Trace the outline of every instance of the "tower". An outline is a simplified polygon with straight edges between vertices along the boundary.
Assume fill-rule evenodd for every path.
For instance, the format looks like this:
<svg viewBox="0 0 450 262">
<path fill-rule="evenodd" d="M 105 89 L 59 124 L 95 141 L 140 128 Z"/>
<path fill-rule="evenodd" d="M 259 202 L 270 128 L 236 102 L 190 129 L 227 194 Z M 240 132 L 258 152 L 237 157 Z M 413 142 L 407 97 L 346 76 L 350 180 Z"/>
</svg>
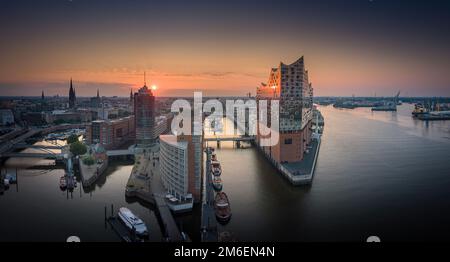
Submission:
<svg viewBox="0 0 450 262">
<path fill-rule="evenodd" d="M 133 91 L 131 87 L 130 92 L 130 106 L 133 110 L 133 101 L 134 103 L 133 99 L 134 101 L 133 96 Z"/>
<path fill-rule="evenodd" d="M 44 92 L 42 89 L 41 98 L 43 101 L 45 99 Z"/>
<path fill-rule="evenodd" d="M 134 94 L 134 110 L 135 120 L 136 136 L 136 140 L 137 144 L 144 145 L 148 145 L 152 143 L 156 139 L 154 130 L 155 126 L 155 98 L 152 92 L 146 85 L 145 74 L 144 75 L 144 86 L 138 90 L 138 92 Z"/>
</svg>

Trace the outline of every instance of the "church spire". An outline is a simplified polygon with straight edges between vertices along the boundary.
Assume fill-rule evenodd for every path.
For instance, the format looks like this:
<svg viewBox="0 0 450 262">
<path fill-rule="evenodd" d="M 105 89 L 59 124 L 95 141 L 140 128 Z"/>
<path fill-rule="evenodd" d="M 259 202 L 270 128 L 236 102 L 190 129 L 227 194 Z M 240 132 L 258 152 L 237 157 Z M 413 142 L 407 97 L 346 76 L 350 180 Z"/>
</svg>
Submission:
<svg viewBox="0 0 450 262">
<path fill-rule="evenodd" d="M 41 98 L 43 101 L 45 99 L 44 92 L 42 89 Z"/>
<path fill-rule="evenodd" d="M 97 98 L 100 98 L 99 93 L 99 89 L 97 89 Z"/>
<path fill-rule="evenodd" d="M 71 77 L 70 81 L 69 98 L 69 108 L 75 108 L 76 99 L 76 95 L 75 90 L 73 87 L 73 82 Z"/>
</svg>

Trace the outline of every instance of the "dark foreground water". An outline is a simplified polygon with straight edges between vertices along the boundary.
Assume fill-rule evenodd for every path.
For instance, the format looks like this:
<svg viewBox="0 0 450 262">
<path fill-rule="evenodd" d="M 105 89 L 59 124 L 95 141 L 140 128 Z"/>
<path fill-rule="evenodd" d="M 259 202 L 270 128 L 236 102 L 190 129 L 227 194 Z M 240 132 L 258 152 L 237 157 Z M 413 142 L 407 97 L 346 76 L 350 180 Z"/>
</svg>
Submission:
<svg viewBox="0 0 450 262">
<path fill-rule="evenodd" d="M 293 187 L 279 175 L 256 149 L 249 146 L 241 149 L 233 148 L 232 144 L 223 143 L 217 153 L 223 167 L 224 190 L 230 198 L 233 216 L 229 224 L 219 229 L 231 232 L 238 240 L 247 241 L 271 240 L 277 241 L 364 241 L 368 236 L 377 235 L 383 240 L 444 240 L 450 232 L 450 121 L 427 122 L 415 121 L 410 116 L 412 105 L 402 105 L 397 112 L 372 112 L 367 108 L 351 110 L 341 110 L 328 107 L 321 108 L 326 124 L 314 181 L 311 187 Z M 124 194 L 124 188 L 132 167 L 130 163 L 115 163 L 93 189 L 85 190 L 79 188 L 70 195 L 59 190 L 58 179 L 63 173 L 62 169 L 48 170 L 24 169 L 29 160 L 9 159 L 5 165 L 11 170 L 19 166 L 19 186 L 13 186 L 0 197 L 0 240 L 64 241 L 69 235 L 77 235 L 84 241 L 119 241 L 114 232 L 104 225 L 104 206 L 114 204 L 115 209 L 121 206 L 127 206 L 145 220 L 150 229 L 151 241 L 159 241 L 161 237 L 160 224 L 152 207 L 126 198 Z M 179 224 L 194 240 L 198 239 L 199 208 L 192 214 L 176 218 Z"/>
</svg>

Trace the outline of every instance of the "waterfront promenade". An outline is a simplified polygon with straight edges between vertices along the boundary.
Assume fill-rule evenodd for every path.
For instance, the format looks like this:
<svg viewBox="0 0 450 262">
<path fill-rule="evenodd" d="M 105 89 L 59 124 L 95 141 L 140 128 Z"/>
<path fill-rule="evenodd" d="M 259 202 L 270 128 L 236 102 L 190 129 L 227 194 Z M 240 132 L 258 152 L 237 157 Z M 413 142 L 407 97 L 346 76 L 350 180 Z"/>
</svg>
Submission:
<svg viewBox="0 0 450 262">
<path fill-rule="evenodd" d="M 165 238 L 164 240 L 170 242 L 179 242 L 183 241 L 182 235 L 178 228 L 170 209 L 166 202 L 165 197 L 166 192 L 163 187 L 160 177 L 159 166 L 159 145 L 154 145 L 153 147 L 135 156 L 135 163 L 126 187 L 126 196 L 139 198 L 156 206 L 163 225 L 163 234 Z"/>
</svg>

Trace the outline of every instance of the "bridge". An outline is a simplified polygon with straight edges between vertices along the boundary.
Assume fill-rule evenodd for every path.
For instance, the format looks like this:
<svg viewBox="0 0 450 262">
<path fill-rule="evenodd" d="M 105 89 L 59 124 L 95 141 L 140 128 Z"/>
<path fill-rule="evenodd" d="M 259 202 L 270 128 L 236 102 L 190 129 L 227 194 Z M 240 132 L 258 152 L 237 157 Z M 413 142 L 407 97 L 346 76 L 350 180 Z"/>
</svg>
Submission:
<svg viewBox="0 0 450 262">
<path fill-rule="evenodd" d="M 64 146 L 59 146 L 55 145 L 50 146 L 44 145 L 35 145 L 21 144 L 17 144 L 12 147 L 15 149 L 28 149 L 26 148 L 35 149 L 42 149 L 55 150 L 59 150 L 63 149 Z"/>
<path fill-rule="evenodd" d="M 239 142 L 246 141 L 253 141 L 255 140 L 255 136 L 207 136 L 202 140 L 207 141 L 215 141 L 219 142 L 224 141 L 231 141 L 236 142 L 241 141 Z"/>
<path fill-rule="evenodd" d="M 7 153 L 0 155 L 3 157 L 9 157 L 28 158 L 38 158 L 53 159 L 60 160 L 64 159 L 64 154 L 60 153 L 29 153 L 17 152 L 15 153 Z"/>
<path fill-rule="evenodd" d="M 123 150 L 108 150 L 106 153 L 108 157 L 113 156 L 134 156 L 134 154 L 135 154 L 133 150 L 125 149 Z"/>
<path fill-rule="evenodd" d="M 22 142 L 29 138 L 34 136 L 40 134 L 44 135 L 52 132 L 63 131 L 61 130 L 80 128 L 85 126 L 85 124 L 62 124 L 64 125 L 59 125 L 53 126 L 46 128 L 37 128 L 29 129 L 24 133 L 10 140 L 2 142 L 0 146 L 0 157 L 7 156 L 5 153 L 16 148 L 14 147 L 19 144 L 23 144 Z"/>
</svg>

